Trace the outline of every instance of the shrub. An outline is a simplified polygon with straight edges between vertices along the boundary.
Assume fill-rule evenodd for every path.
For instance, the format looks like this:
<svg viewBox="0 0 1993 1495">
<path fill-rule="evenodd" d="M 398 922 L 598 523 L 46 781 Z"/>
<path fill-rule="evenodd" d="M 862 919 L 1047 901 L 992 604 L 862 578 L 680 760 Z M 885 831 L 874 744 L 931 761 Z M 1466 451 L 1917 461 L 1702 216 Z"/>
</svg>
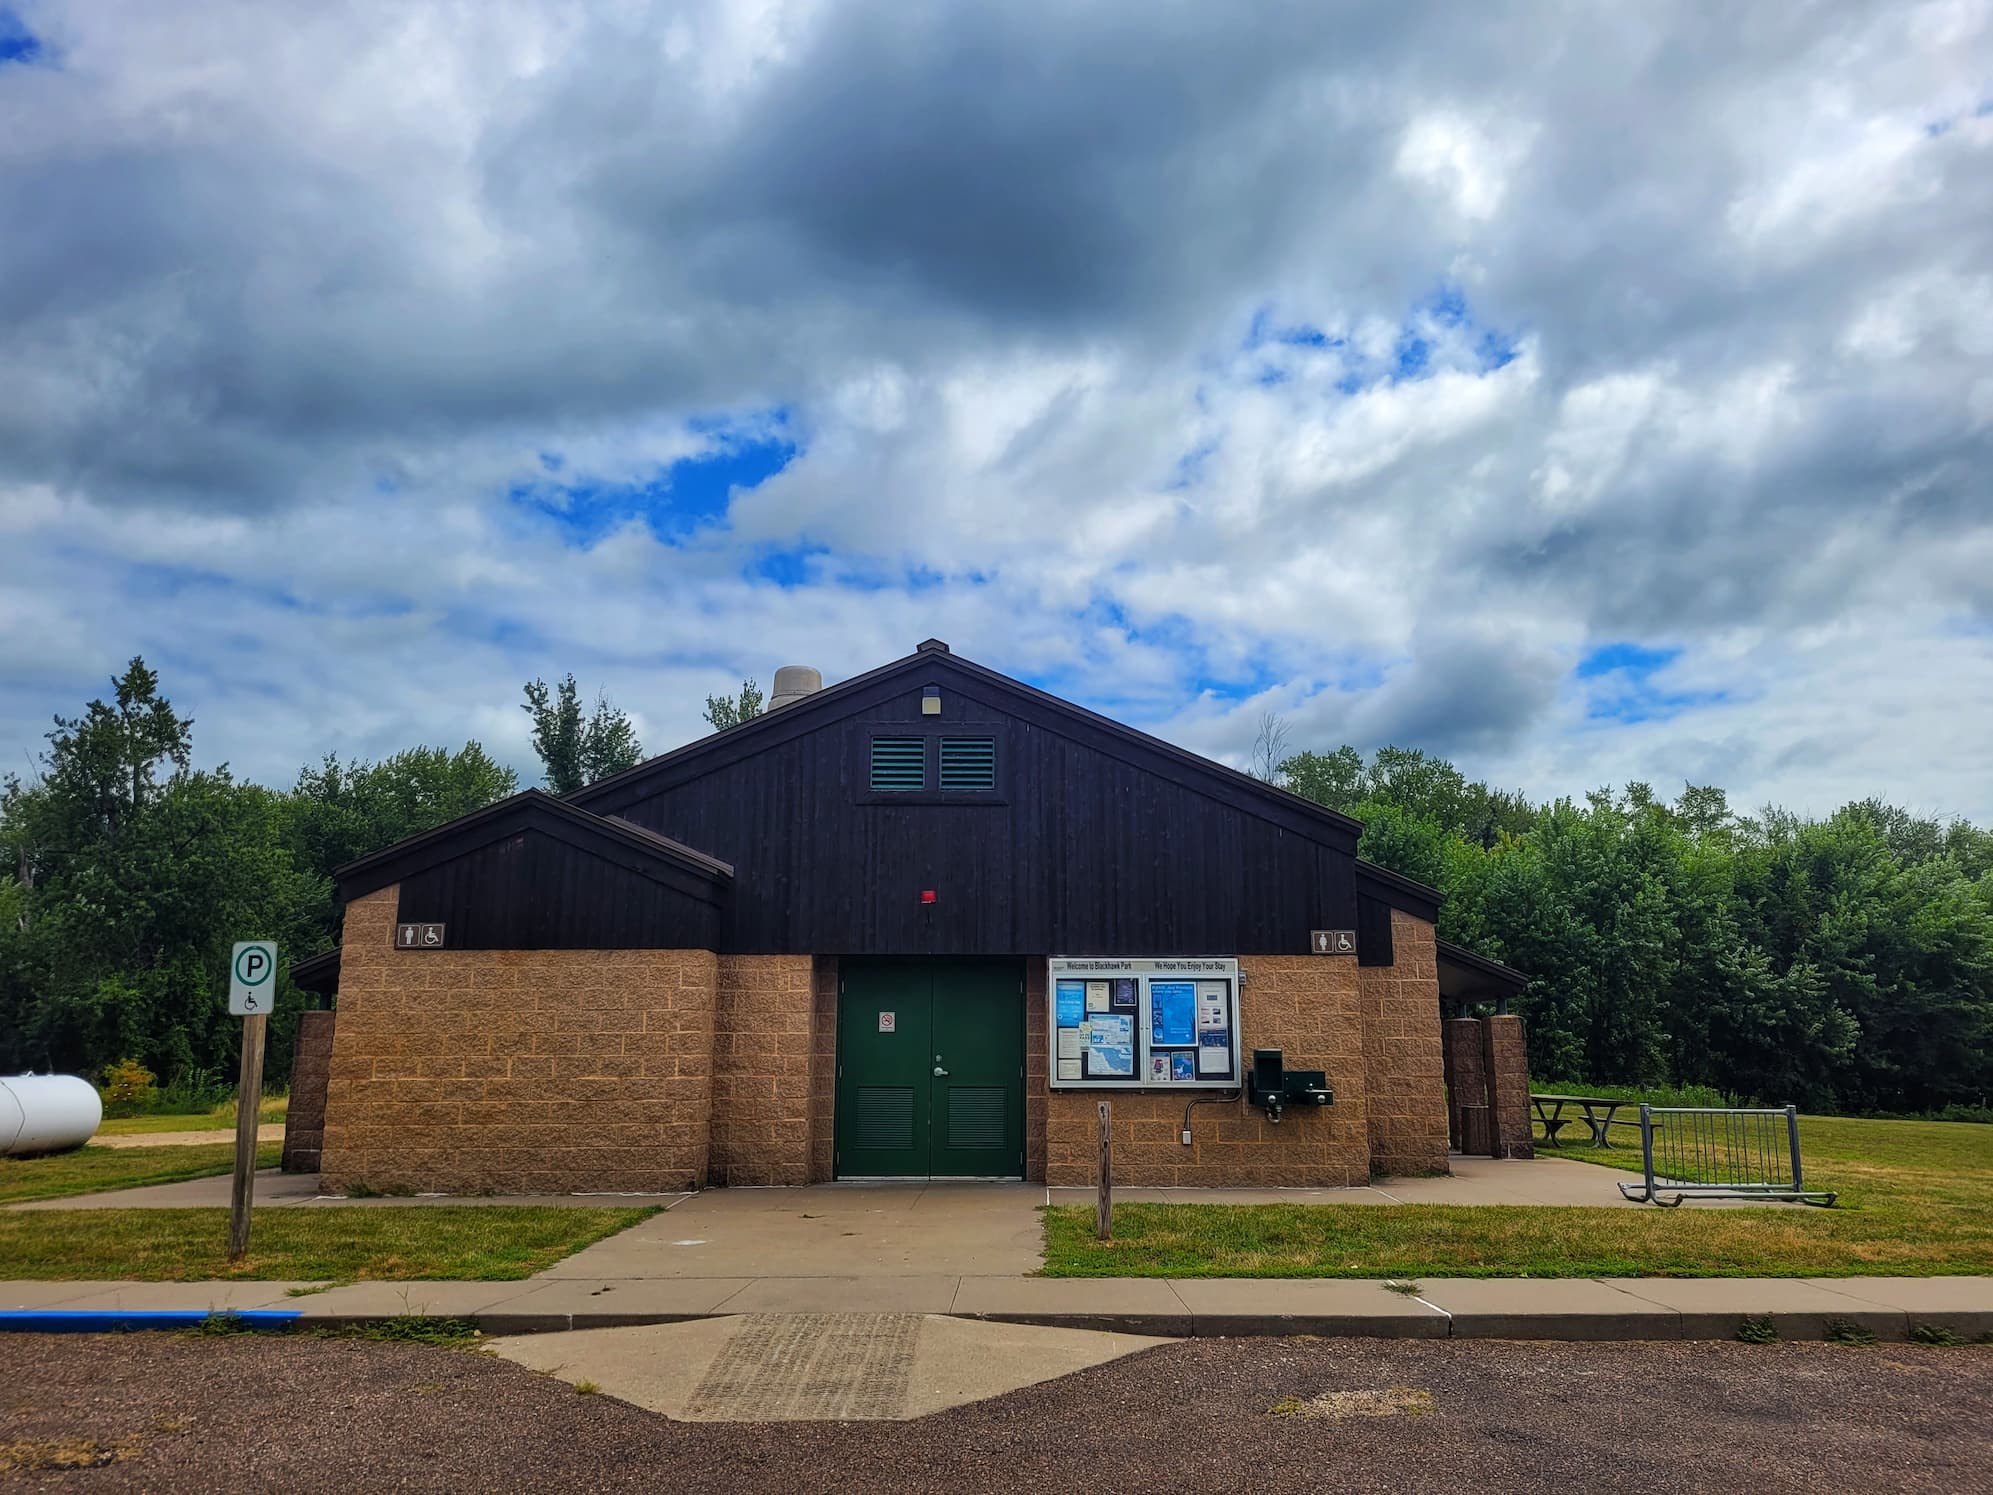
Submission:
<svg viewBox="0 0 1993 1495">
<path fill-rule="evenodd" d="M 106 1117 L 132 1116 L 151 1109 L 158 1100 L 155 1075 L 135 1059 L 127 1057 L 109 1066 L 103 1071 L 99 1088 Z"/>
<path fill-rule="evenodd" d="M 180 1070 L 160 1092 L 156 1108 L 163 1115 L 205 1115 L 233 1099 L 233 1088 L 222 1081 L 214 1070 L 191 1067 Z"/>
</svg>

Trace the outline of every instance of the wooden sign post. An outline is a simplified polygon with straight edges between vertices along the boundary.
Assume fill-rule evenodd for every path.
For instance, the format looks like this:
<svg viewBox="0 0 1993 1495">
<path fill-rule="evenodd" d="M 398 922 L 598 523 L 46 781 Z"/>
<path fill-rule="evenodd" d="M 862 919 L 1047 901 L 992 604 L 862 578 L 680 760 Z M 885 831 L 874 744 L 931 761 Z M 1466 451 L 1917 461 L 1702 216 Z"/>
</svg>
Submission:
<svg viewBox="0 0 1993 1495">
<path fill-rule="evenodd" d="M 1111 1235 L 1112 1184 L 1111 1179 L 1111 1107 L 1109 1101 L 1101 1100 L 1098 1105 L 1099 1137 L 1098 1182 L 1096 1233 L 1098 1240 L 1109 1240 Z"/>
<path fill-rule="evenodd" d="M 243 1018 L 237 1101 L 236 1148 L 232 1181 L 229 1250 L 230 1262 L 238 1261 L 247 1253 L 253 1196 L 268 1013 L 274 1004 L 277 946 L 271 941 L 249 941 L 236 943 L 231 956 L 230 1012 Z"/>
<path fill-rule="evenodd" d="M 264 1013 L 246 1016 L 243 1023 L 237 1106 L 236 1145 L 231 1196 L 229 1255 L 231 1262 L 240 1260 L 247 1253 L 254 1186 L 265 1044 L 268 1019 Z"/>
</svg>

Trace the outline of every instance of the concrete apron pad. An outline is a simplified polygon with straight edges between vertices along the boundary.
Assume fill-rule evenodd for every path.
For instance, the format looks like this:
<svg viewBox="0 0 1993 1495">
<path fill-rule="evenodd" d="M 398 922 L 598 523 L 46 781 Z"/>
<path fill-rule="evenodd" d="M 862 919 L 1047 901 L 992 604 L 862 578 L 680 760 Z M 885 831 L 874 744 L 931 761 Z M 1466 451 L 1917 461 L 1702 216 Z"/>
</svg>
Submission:
<svg viewBox="0 0 1993 1495">
<path fill-rule="evenodd" d="M 505 1358 L 677 1419 L 694 1421 L 903 1420 L 998 1395 L 1145 1349 L 1169 1340 L 912 1314 L 751 1314 L 637 1328 L 587 1330 L 495 1340 L 492 1349 Z"/>
<path fill-rule="evenodd" d="M 1004 1184 L 951 1185 L 842 1183 L 795 1188 L 706 1190 L 655 1217 L 570 1256 L 544 1275 L 591 1278 L 706 1278 L 733 1276 L 776 1278 L 898 1278 L 910 1273 L 938 1276 L 1019 1274 L 1035 1270 L 1042 1260 L 1041 1188 Z"/>
</svg>

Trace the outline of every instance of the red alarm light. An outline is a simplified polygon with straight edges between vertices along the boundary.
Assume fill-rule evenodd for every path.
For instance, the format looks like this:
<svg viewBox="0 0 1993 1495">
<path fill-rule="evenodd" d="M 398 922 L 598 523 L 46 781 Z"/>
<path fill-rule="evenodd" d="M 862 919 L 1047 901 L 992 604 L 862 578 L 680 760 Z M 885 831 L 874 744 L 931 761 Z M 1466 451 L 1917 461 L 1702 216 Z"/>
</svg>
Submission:
<svg viewBox="0 0 1993 1495">
<path fill-rule="evenodd" d="M 931 905 L 937 902 L 936 890 L 930 889 L 921 891 L 920 898 L 920 902 L 924 905 Z"/>
</svg>

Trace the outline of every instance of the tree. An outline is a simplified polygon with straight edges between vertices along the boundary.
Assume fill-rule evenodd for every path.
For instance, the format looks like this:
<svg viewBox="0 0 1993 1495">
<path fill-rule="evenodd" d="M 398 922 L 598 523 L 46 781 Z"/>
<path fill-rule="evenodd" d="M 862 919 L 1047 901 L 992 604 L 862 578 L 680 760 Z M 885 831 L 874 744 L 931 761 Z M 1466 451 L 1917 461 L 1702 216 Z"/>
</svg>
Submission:
<svg viewBox="0 0 1993 1495">
<path fill-rule="evenodd" d="M 335 754 L 302 769 L 286 802 L 284 838 L 296 865 L 308 875 L 324 880 L 325 896 L 309 916 L 313 949 L 330 947 L 336 937 L 336 907 L 331 898 L 330 874 L 340 866 L 406 838 L 458 818 L 516 792 L 516 773 L 491 758 L 475 740 L 453 753 L 442 747 L 412 747 L 376 763 L 361 759 L 343 763 Z"/>
<path fill-rule="evenodd" d="M 533 747 L 543 763 L 545 785 L 554 794 L 565 795 L 599 779 L 636 765 L 643 753 L 629 717 L 598 691 L 593 712 L 584 719 L 574 675 L 569 674 L 554 688 L 537 679 L 524 685 L 525 709 L 533 721 Z"/>
<path fill-rule="evenodd" d="M 745 679 L 737 696 L 706 696 L 704 718 L 717 730 L 726 730 L 744 723 L 762 714 L 764 710 L 764 698 L 760 687 L 751 679 Z"/>
<path fill-rule="evenodd" d="M 304 934 L 301 916 L 324 893 L 317 880 L 298 871 L 283 840 L 283 795 L 233 780 L 225 765 L 210 772 L 190 769 L 191 727 L 159 692 L 157 676 L 136 659 L 116 683 L 113 704 L 93 700 L 79 719 L 57 719 L 38 783 L 9 781 L 0 817 L 4 864 L 19 871 L 0 906 L 10 916 L 0 923 L 0 1066 L 34 1065 L 89 1071 L 130 1055 L 163 1075 L 197 1069 L 226 1073 L 237 1024 L 226 1014 L 227 952 L 233 939 L 265 936 L 295 950 Z M 299 1002 L 281 978 L 272 1045 L 272 1066 L 281 1079 L 289 1059 L 288 1036 Z"/>
<path fill-rule="evenodd" d="M 1291 733 L 1290 725 L 1278 714 L 1269 710 L 1262 712 L 1249 755 L 1247 771 L 1254 777 L 1270 784 L 1281 783 L 1282 769 L 1289 755 L 1287 746 Z"/>
</svg>

